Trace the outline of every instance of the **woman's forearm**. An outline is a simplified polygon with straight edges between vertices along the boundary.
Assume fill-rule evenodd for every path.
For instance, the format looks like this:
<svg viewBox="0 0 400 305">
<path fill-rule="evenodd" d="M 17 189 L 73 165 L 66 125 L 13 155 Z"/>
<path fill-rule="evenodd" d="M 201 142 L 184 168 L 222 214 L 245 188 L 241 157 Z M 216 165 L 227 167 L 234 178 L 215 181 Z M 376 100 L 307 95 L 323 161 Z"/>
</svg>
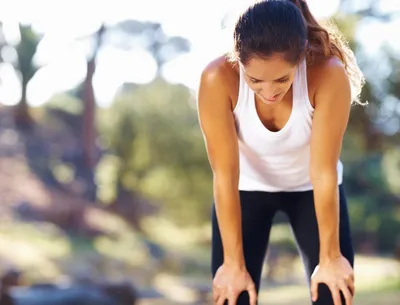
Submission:
<svg viewBox="0 0 400 305">
<path fill-rule="evenodd" d="M 339 237 L 339 197 L 337 181 L 337 176 L 332 174 L 321 178 L 313 180 L 315 208 L 318 224 L 320 244 L 320 261 L 328 260 L 332 258 L 336 258 L 341 255 Z"/>
<path fill-rule="evenodd" d="M 238 187 L 236 178 L 229 175 L 214 175 L 214 195 L 217 218 L 223 245 L 224 253 L 224 263 L 227 264 L 242 267 L 245 265 L 244 258 L 242 240 L 242 224 L 240 202 Z"/>
</svg>

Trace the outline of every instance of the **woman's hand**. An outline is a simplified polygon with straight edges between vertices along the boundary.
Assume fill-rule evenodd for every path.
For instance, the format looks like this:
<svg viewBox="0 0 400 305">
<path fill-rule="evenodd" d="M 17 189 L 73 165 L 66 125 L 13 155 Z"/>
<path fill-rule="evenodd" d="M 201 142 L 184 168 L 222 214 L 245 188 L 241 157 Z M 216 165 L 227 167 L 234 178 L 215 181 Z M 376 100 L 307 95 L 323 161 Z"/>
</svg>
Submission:
<svg viewBox="0 0 400 305">
<path fill-rule="evenodd" d="M 250 299 L 250 305 L 256 305 L 256 301 L 257 297 L 256 288 L 252 280 L 245 267 L 241 267 L 231 266 L 224 264 L 217 271 L 213 281 L 213 300 L 215 305 L 223 305 L 226 300 L 228 300 L 228 305 L 236 305 L 237 300 L 240 293 L 244 291 L 248 291 Z"/>
<path fill-rule="evenodd" d="M 343 294 L 347 305 L 352 305 L 352 300 L 355 292 L 354 281 L 354 273 L 350 264 L 346 258 L 342 256 L 331 260 L 321 261 L 314 271 L 311 278 L 311 289 L 312 299 L 315 303 L 318 297 L 318 285 L 322 283 L 326 284 L 331 291 L 334 305 L 345 305 L 341 303 L 340 290 Z"/>
</svg>

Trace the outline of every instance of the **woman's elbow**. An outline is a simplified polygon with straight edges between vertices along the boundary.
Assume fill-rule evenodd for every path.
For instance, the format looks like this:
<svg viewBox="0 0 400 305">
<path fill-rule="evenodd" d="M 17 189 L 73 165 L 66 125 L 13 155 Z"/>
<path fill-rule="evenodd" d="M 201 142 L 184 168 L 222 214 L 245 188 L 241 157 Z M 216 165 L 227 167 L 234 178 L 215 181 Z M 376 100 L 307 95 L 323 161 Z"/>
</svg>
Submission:
<svg viewBox="0 0 400 305">
<path fill-rule="evenodd" d="M 221 168 L 213 170 L 213 174 L 214 184 L 220 186 L 236 186 L 238 185 L 239 177 L 239 170 L 235 167 L 231 167 L 229 168 L 221 169 Z"/>
<path fill-rule="evenodd" d="M 311 166 L 310 169 L 310 178 L 311 182 L 313 185 L 320 184 L 324 184 L 337 183 L 338 179 L 338 175 L 337 168 L 332 166 L 325 166 L 327 167 L 319 166 Z"/>
</svg>

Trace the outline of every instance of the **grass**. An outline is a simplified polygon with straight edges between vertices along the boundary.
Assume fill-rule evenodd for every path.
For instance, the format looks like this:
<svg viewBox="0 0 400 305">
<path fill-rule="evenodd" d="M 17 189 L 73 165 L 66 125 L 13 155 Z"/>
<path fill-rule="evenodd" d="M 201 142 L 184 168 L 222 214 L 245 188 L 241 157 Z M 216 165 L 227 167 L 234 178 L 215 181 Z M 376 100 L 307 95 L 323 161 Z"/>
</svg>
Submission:
<svg viewBox="0 0 400 305">
<path fill-rule="evenodd" d="M 364 287 L 357 288 L 357 292 L 355 297 L 353 305 L 394 305 L 400 298 L 400 279 L 379 283 L 376 286 Z M 260 305 L 276 304 L 277 305 L 295 305 L 310 304 L 308 293 L 308 289 L 304 286 L 286 286 L 284 287 L 271 289 L 265 288 L 260 294 Z"/>
<path fill-rule="evenodd" d="M 394 260 L 386 258 L 376 257 L 357 256 L 355 261 L 356 287 L 357 292 L 354 301 L 353 305 L 392 305 L 397 303 L 394 301 L 400 299 L 400 263 Z M 270 304 L 273 299 L 273 304 L 280 305 L 295 305 L 310 304 L 309 297 L 309 291 L 307 285 L 297 285 L 295 286 L 287 286 L 271 289 L 266 286 L 260 293 L 260 305 L 266 304 Z"/>
<path fill-rule="evenodd" d="M 377 305 L 375 304 L 384 305 L 393 305 L 397 303 L 395 302 L 398 302 L 400 298 L 400 293 L 397 289 L 397 291 L 393 290 L 394 291 L 376 291 L 368 293 L 362 293 L 358 295 L 355 299 L 355 301 L 354 305 Z"/>
<path fill-rule="evenodd" d="M 16 268 L 23 271 L 24 282 L 29 283 L 40 281 L 56 281 L 65 275 L 78 276 L 88 272 L 94 276 L 105 277 L 109 278 L 113 276 L 118 277 L 131 278 L 138 274 L 137 270 L 142 269 L 147 262 L 147 253 L 134 231 L 130 230 L 126 224 L 121 221 L 115 221 L 114 216 L 104 213 L 95 219 L 91 219 L 92 222 L 97 222 L 108 230 L 104 230 L 110 234 L 90 239 L 67 235 L 55 225 L 44 222 L 21 222 L 17 220 L 8 220 L 1 221 L 0 228 L 0 274 L 9 268 Z"/>
<path fill-rule="evenodd" d="M 303 288 L 288 287 L 281 288 L 278 292 L 261 294 L 259 305 L 309 305 L 311 303 L 307 295 L 308 291 Z M 392 305 L 397 304 L 400 298 L 400 294 L 399 290 L 392 289 L 385 289 L 367 292 L 358 293 L 354 300 L 353 305 Z M 163 300 L 141 300 L 138 305 L 176 305 L 178 302 L 171 300 Z M 211 301 L 203 304 L 211 304 Z M 194 302 L 191 304 L 200 304 Z M 189 302 L 184 304 L 190 304 Z"/>
<path fill-rule="evenodd" d="M 49 224 L 36 225 L 25 223 L 14 223 L 3 221 L 1 225 L 0 236 L 1 243 L 0 252 L 1 265 L 0 269 L 7 268 L 11 265 L 25 271 L 27 278 L 51 279 L 60 275 L 60 271 L 55 261 L 67 257 L 70 252 L 70 247 L 68 239 L 59 232 L 56 227 Z"/>
<path fill-rule="evenodd" d="M 22 223 L 18 221 L 2 222 L 0 233 L 0 253 L 1 265 L 5 262 L 11 262 L 27 273 L 31 281 L 47 279 L 56 280 L 68 268 L 79 268 L 83 270 L 95 270 L 110 279 L 114 276 L 123 275 L 126 279 L 131 277 L 126 275 L 134 273 L 144 278 L 149 272 L 144 251 L 136 233 L 129 228 L 124 222 L 114 216 L 103 214 L 95 214 L 87 215 L 93 223 L 108 234 L 92 241 L 81 239 L 72 239 L 66 235 L 54 225 L 43 223 Z M 158 230 L 158 236 L 168 235 L 170 239 L 164 241 L 164 247 L 175 256 L 178 261 L 180 273 L 163 277 L 159 269 L 152 270 L 161 283 L 170 293 L 181 294 L 187 294 L 188 305 L 193 298 L 189 291 L 184 291 L 185 282 L 196 280 L 200 286 L 210 284 L 208 267 L 209 259 L 209 245 L 198 243 L 205 239 L 209 228 L 205 227 L 184 232 L 160 221 L 157 226 L 152 226 Z M 400 297 L 400 263 L 386 258 L 357 256 L 356 261 L 356 268 L 357 294 L 353 305 L 393 305 Z M 299 283 L 294 286 L 264 287 L 260 293 L 260 304 L 293 305 L 310 304 L 307 285 Z M 290 232 L 286 226 L 275 226 L 272 233 L 272 243 L 282 240 L 290 241 Z M 163 300 L 143 300 L 139 305 L 161 305 L 178 304 L 176 300 Z M 295 278 L 302 277 L 303 268 L 298 258 L 289 272 L 300 274 Z M 195 272 L 182 269 L 183 258 L 193 260 Z M 157 286 L 155 282 L 150 279 L 153 285 Z M 177 280 L 172 280 L 174 275 Z"/>
</svg>

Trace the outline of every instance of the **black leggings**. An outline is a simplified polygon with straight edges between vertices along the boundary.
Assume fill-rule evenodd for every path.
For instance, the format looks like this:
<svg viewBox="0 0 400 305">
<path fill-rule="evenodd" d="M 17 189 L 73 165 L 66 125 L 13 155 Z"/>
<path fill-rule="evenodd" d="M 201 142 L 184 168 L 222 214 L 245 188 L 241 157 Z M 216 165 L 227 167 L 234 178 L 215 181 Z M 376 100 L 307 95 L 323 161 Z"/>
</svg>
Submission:
<svg viewBox="0 0 400 305">
<path fill-rule="evenodd" d="M 296 192 L 281 192 L 273 193 L 254 191 L 240 191 L 242 219 L 243 244 L 246 267 L 254 282 L 258 293 L 260 286 L 260 279 L 269 239 L 270 232 L 274 216 L 277 211 L 282 211 L 287 215 L 307 273 L 309 283 L 311 275 L 319 261 L 319 243 L 318 228 L 312 191 Z M 340 245 L 342 253 L 349 261 L 353 267 L 354 255 L 352 244 L 346 198 L 342 186 L 339 186 L 340 198 Z M 213 278 L 217 270 L 223 262 L 223 249 L 214 206 L 213 205 L 212 222 L 212 272 Z M 318 301 L 312 304 L 316 305 L 334 305 L 331 294 L 326 285 L 319 285 Z M 248 305 L 250 300 L 246 291 L 239 296 L 237 305 Z"/>
</svg>

